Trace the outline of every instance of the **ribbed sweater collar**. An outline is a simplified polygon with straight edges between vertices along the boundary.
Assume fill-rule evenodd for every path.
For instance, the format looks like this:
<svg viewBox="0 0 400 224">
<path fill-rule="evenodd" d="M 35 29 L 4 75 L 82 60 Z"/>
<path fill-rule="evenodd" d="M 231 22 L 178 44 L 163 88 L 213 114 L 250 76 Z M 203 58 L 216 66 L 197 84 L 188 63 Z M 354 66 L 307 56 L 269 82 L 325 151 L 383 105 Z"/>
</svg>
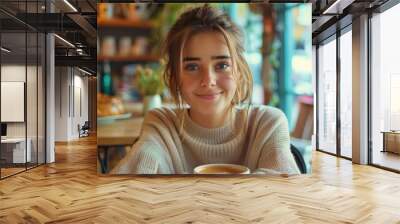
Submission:
<svg viewBox="0 0 400 224">
<path fill-rule="evenodd" d="M 242 146 L 244 138 L 242 129 L 238 127 L 240 124 L 240 116 L 242 115 L 238 109 L 235 109 L 236 116 L 233 125 L 229 122 L 224 126 L 216 128 L 206 128 L 202 127 L 193 121 L 188 114 L 186 110 L 185 114 L 183 136 L 183 141 L 187 148 L 192 151 L 197 159 L 198 163 L 237 163 L 241 157 Z"/>
<path fill-rule="evenodd" d="M 192 120 L 189 115 L 188 110 L 185 110 L 184 131 L 190 136 L 202 142 L 210 144 L 221 144 L 221 143 L 231 139 L 235 134 L 235 126 L 237 126 L 239 116 L 234 116 L 236 121 L 232 122 L 227 122 L 224 126 L 216 128 L 206 128 L 201 126 Z M 235 109 L 236 114 L 238 110 Z"/>
</svg>

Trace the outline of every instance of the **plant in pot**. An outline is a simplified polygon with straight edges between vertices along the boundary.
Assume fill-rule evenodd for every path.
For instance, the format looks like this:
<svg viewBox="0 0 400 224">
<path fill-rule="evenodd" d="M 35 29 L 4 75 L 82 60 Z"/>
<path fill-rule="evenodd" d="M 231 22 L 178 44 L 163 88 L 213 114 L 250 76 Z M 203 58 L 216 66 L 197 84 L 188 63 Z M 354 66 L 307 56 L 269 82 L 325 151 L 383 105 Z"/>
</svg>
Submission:
<svg viewBox="0 0 400 224">
<path fill-rule="evenodd" d="M 136 86 L 143 98 L 143 112 L 144 114 L 149 110 L 154 108 L 161 107 L 162 104 L 160 95 L 163 91 L 165 87 L 164 82 L 162 76 L 162 65 L 157 69 L 153 69 L 148 67 L 144 68 L 142 66 L 138 66 L 135 73 L 135 80 Z"/>
</svg>

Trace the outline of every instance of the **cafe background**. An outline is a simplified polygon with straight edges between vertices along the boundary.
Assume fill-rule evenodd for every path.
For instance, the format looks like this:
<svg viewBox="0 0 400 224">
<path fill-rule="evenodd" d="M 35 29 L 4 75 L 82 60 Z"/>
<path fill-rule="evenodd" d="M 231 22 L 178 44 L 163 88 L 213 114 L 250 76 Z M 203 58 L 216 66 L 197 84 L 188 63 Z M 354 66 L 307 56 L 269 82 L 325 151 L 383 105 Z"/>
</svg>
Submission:
<svg viewBox="0 0 400 224">
<path fill-rule="evenodd" d="M 178 17 L 180 12 L 186 8 L 196 4 L 99 3 L 98 8 L 98 15 L 97 20 L 98 28 L 97 49 L 98 103 L 97 107 L 98 123 L 97 134 L 98 142 L 98 172 L 107 173 L 130 149 L 133 143 L 137 140 L 145 113 L 151 108 L 172 104 L 171 98 L 162 82 L 161 72 L 163 63 L 160 57 L 160 46 L 169 29 Z M 236 3 L 212 3 L 212 5 L 225 11 L 244 32 L 245 36 L 245 57 L 253 73 L 254 85 L 252 103 L 270 105 L 280 108 L 288 117 L 291 134 L 291 143 L 299 149 L 305 159 L 308 174 L 311 170 L 311 155 L 314 132 L 313 116 L 314 87 L 312 75 L 311 16 L 311 4 L 258 4 Z"/>
</svg>

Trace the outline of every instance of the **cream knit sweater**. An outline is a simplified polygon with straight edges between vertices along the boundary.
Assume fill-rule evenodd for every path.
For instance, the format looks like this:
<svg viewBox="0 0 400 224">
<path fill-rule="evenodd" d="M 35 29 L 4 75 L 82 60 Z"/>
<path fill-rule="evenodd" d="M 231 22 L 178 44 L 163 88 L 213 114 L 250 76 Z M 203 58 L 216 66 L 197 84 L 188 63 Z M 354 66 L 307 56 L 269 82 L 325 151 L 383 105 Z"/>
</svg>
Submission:
<svg viewBox="0 0 400 224">
<path fill-rule="evenodd" d="M 241 164 L 250 168 L 252 172 L 259 172 L 259 170 L 272 170 L 281 173 L 296 174 L 300 173 L 290 150 L 290 140 L 287 120 L 284 114 L 278 109 L 267 106 L 253 106 L 234 109 L 235 121 L 222 127 L 210 129 L 201 127 L 192 121 L 186 111 L 183 130 L 179 133 L 181 118 L 178 118 L 176 109 L 162 108 L 150 111 L 145 118 L 142 128 L 140 137 L 129 152 L 110 173 L 115 174 L 191 174 L 196 166 L 211 163 L 220 163 Z M 246 110 L 248 110 L 247 122 L 243 122 Z"/>
</svg>

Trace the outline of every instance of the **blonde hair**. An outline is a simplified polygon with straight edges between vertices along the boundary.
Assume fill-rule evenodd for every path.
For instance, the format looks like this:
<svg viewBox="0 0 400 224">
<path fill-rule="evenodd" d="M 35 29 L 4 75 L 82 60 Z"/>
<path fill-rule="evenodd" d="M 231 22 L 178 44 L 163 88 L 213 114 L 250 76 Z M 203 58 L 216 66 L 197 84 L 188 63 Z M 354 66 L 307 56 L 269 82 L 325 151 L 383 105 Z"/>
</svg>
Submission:
<svg viewBox="0 0 400 224">
<path fill-rule="evenodd" d="M 180 82 L 179 75 L 181 71 L 182 61 L 182 52 L 187 40 L 194 35 L 203 32 L 218 32 L 222 34 L 227 44 L 232 58 L 233 68 L 233 76 L 237 85 L 236 91 L 230 106 L 231 112 L 234 106 L 247 101 L 250 103 L 252 94 L 253 81 L 251 72 L 243 54 L 244 50 L 243 43 L 243 35 L 238 26 L 236 26 L 226 14 L 220 10 L 213 8 L 207 4 L 203 5 L 204 6 L 189 9 L 182 13 L 167 35 L 162 52 L 165 61 L 164 80 L 174 101 L 178 108 L 178 115 L 182 118 L 181 131 L 183 127 L 184 109 L 184 104 L 182 96 L 180 92 Z"/>
</svg>

